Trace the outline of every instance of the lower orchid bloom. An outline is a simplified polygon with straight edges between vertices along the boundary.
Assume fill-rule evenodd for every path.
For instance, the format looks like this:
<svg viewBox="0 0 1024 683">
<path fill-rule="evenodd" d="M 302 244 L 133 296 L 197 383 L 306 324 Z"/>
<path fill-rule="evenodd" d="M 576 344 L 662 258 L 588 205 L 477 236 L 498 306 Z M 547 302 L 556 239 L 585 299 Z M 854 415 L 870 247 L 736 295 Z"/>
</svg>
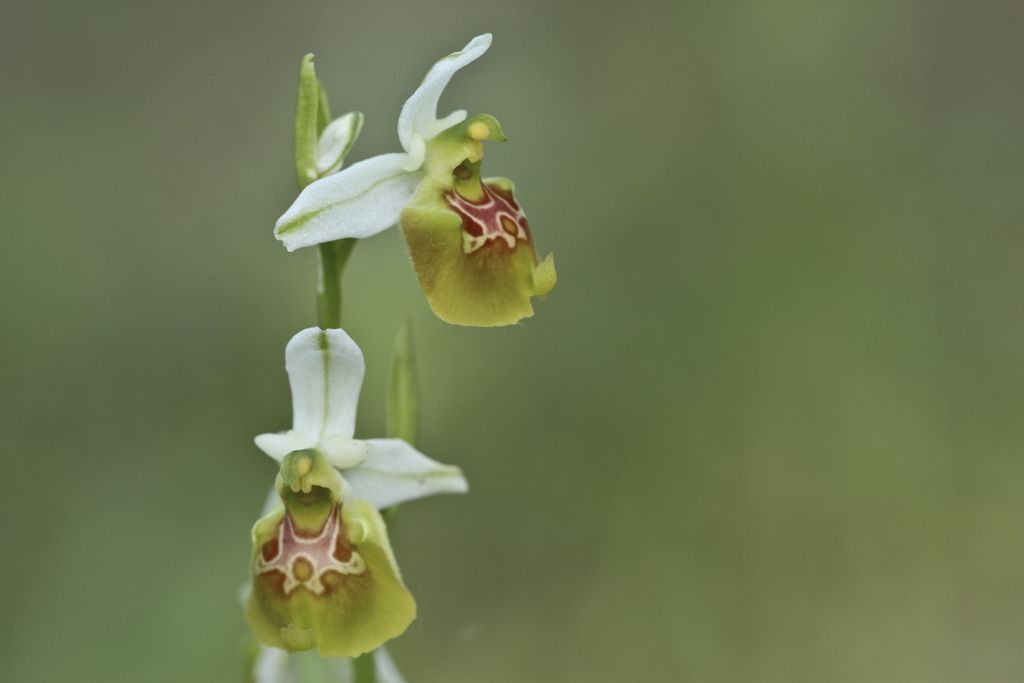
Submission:
<svg viewBox="0 0 1024 683">
<path fill-rule="evenodd" d="M 354 440 L 355 414 L 365 368 L 362 352 L 343 330 L 310 328 L 297 333 L 286 347 L 286 364 L 292 391 L 294 418 L 292 431 L 256 436 L 256 445 L 281 463 L 274 489 L 283 504 L 258 521 L 253 530 L 252 582 L 245 613 L 262 644 L 291 651 L 316 649 L 326 657 L 353 657 L 370 651 L 403 632 L 415 617 L 415 601 L 403 583 L 390 546 L 386 528 L 378 510 L 429 495 L 469 490 L 460 469 L 433 461 L 401 439 Z"/>
<path fill-rule="evenodd" d="M 484 140 L 506 141 L 499 122 L 488 114 L 470 117 L 462 109 L 439 119 L 436 111 L 441 94 L 455 72 L 480 57 L 491 45 L 491 34 L 474 37 L 463 49 L 438 61 L 403 107 L 398 122 L 398 137 L 405 152 L 380 155 L 357 163 L 308 185 L 276 224 L 275 233 L 289 251 L 344 238 L 365 238 L 400 222 L 421 287 L 434 313 L 445 321 L 462 325 L 495 326 L 512 324 L 533 314 L 531 296 L 545 297 L 557 280 L 552 254 L 538 263 L 533 237 L 508 179 L 480 179 Z"/>
</svg>

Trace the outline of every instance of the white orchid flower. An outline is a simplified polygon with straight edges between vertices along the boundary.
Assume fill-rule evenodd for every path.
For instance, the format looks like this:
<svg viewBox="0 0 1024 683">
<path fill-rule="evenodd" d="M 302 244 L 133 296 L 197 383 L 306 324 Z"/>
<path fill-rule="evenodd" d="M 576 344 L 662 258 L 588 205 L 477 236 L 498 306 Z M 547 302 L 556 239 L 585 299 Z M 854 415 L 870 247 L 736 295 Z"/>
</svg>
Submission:
<svg viewBox="0 0 1024 683">
<path fill-rule="evenodd" d="M 360 349 L 343 329 L 308 328 L 296 334 L 286 346 L 286 367 L 291 387 L 293 407 L 293 428 L 286 432 L 262 434 L 255 438 L 256 446 L 279 462 L 293 451 L 314 448 L 320 451 L 334 467 L 341 471 L 353 497 L 364 500 L 379 509 L 427 496 L 444 493 L 465 493 L 469 488 L 460 468 L 435 462 L 402 439 L 390 438 L 358 440 L 353 437 L 358 399 L 365 371 L 364 357 Z"/>
<path fill-rule="evenodd" d="M 398 137 L 404 152 L 379 155 L 359 162 L 309 184 L 276 223 L 275 234 L 289 251 L 343 238 L 365 238 L 378 233 L 398 223 L 402 209 L 410 202 L 417 187 L 426 174 L 424 166 L 428 144 L 437 134 L 465 120 L 468 112 L 459 110 L 441 118 L 437 117 L 438 101 L 454 73 L 483 55 L 491 45 L 492 35 L 487 33 L 473 38 L 461 51 L 451 54 L 434 64 L 419 87 L 404 104 L 398 120 Z"/>
</svg>

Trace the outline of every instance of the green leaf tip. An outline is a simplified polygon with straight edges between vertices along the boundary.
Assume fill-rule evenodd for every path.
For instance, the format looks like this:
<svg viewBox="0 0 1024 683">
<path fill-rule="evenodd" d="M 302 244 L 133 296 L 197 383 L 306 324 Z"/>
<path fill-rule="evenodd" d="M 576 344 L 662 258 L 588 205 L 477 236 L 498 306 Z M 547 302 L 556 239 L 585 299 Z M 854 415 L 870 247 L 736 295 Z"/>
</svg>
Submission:
<svg viewBox="0 0 1024 683">
<path fill-rule="evenodd" d="M 300 68 L 294 126 L 294 149 L 296 177 L 300 188 L 305 186 L 316 180 L 316 147 L 319 133 L 318 122 L 320 115 L 320 90 L 315 70 L 313 53 L 309 53 L 303 58 Z"/>
<path fill-rule="evenodd" d="M 532 274 L 533 282 L 533 291 L 534 295 L 542 299 L 553 289 L 557 281 L 557 274 L 556 272 L 553 253 L 549 253 L 541 263 L 535 267 Z"/>
<path fill-rule="evenodd" d="M 391 376 L 387 398 L 386 415 L 386 433 L 388 437 L 400 438 L 414 446 L 417 440 L 420 416 L 419 399 L 419 391 L 411 324 L 407 321 L 400 326 L 395 340 Z"/>
</svg>

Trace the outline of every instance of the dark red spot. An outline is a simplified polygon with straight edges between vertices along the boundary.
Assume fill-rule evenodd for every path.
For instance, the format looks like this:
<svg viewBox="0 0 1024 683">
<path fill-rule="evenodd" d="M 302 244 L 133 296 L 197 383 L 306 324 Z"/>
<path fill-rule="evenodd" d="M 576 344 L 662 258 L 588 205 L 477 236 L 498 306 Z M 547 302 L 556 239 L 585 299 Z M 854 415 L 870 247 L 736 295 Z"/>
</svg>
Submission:
<svg viewBox="0 0 1024 683">
<path fill-rule="evenodd" d="M 274 559 L 279 553 L 279 545 L 276 537 L 266 542 L 262 547 L 261 553 L 264 560 L 268 562 Z"/>
<path fill-rule="evenodd" d="M 333 552 L 333 556 L 340 562 L 347 562 L 351 559 L 352 553 L 352 547 L 347 543 L 343 537 L 343 533 L 340 533 Z"/>
<path fill-rule="evenodd" d="M 261 574 L 255 577 L 255 581 L 259 582 L 264 586 L 264 590 L 278 594 L 282 596 L 286 595 L 284 590 L 285 578 L 285 574 L 281 571 L 277 570 L 273 570 Z"/>
</svg>

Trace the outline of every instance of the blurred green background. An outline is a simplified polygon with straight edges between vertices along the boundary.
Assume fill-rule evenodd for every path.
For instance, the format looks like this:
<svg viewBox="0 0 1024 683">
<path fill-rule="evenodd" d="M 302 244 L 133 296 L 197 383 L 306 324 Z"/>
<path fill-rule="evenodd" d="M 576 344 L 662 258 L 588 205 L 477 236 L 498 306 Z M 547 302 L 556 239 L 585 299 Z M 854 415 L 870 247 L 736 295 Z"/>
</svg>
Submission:
<svg viewBox="0 0 1024 683">
<path fill-rule="evenodd" d="M 237 595 L 246 574 L 249 530 L 276 469 L 251 436 L 291 424 L 283 351 L 287 338 L 313 321 L 314 253 L 287 254 L 270 231 L 294 196 L 290 122 L 299 58 L 312 50 L 337 112 L 361 108 L 368 120 L 351 160 L 397 149 L 397 111 L 433 61 L 484 30 L 496 33 L 492 52 L 454 78 L 441 107 L 497 114 L 512 141 L 488 147 L 485 172 L 514 178 L 542 252 L 556 252 L 561 282 L 531 321 L 503 330 L 454 329 L 431 317 L 394 229 L 359 245 L 346 277 L 346 325 L 369 359 L 358 427 L 362 436 L 381 436 L 392 338 L 402 319 L 414 320 L 423 389 L 423 450 L 466 469 L 473 495 L 430 499 L 405 508 L 392 540 L 421 616 L 392 650 L 411 683 L 702 681 L 999 681 L 1024 680 L 1024 420 L 1024 309 L 1022 4 L 876 0 L 577 3 L 464 1 L 399 3 L 4 0 L 0 8 L 0 206 L 0 421 L 5 481 L 0 569 L 0 679 L 23 682 L 236 681 L 245 630 Z"/>
</svg>

